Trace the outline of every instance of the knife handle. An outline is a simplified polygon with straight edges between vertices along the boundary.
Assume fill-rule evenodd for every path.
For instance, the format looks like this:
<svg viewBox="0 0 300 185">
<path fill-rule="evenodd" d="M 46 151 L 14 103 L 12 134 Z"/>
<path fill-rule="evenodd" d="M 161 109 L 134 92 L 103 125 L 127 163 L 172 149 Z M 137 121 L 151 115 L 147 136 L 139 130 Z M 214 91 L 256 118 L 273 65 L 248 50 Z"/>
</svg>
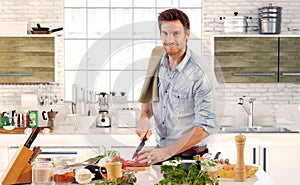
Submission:
<svg viewBox="0 0 300 185">
<path fill-rule="evenodd" d="M 25 147 L 30 148 L 31 145 L 36 138 L 38 134 L 40 131 L 40 127 L 36 127 L 32 132 L 27 140 L 24 145 Z"/>
</svg>

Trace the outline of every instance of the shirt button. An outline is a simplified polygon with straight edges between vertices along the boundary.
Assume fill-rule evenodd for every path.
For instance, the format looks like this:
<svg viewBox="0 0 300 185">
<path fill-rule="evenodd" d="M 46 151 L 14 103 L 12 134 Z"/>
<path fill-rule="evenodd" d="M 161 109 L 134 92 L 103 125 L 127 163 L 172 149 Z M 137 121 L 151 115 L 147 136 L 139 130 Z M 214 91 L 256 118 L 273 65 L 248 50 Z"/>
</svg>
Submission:
<svg viewBox="0 0 300 185">
<path fill-rule="evenodd" d="M 162 122 L 162 124 L 165 124 L 165 122 Z"/>
<path fill-rule="evenodd" d="M 169 92 L 167 91 L 166 89 L 165 93 Z"/>
<path fill-rule="evenodd" d="M 165 140 L 165 137 L 162 137 L 162 140 Z"/>
<path fill-rule="evenodd" d="M 163 108 L 166 108 L 166 106 L 163 106 Z"/>
</svg>

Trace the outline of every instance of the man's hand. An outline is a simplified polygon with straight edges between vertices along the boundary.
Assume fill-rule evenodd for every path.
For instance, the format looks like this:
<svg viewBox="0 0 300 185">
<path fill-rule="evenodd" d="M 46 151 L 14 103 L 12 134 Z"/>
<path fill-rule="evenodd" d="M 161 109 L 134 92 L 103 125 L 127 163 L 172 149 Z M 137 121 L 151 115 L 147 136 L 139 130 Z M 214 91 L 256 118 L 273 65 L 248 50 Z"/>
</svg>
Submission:
<svg viewBox="0 0 300 185">
<path fill-rule="evenodd" d="M 138 159 L 140 163 L 145 163 L 150 165 L 155 164 L 155 163 L 164 161 L 170 158 L 171 156 L 169 151 L 165 148 L 153 148 L 151 149 L 144 149 L 141 151 L 140 151 L 138 155 L 139 157 Z"/>
</svg>

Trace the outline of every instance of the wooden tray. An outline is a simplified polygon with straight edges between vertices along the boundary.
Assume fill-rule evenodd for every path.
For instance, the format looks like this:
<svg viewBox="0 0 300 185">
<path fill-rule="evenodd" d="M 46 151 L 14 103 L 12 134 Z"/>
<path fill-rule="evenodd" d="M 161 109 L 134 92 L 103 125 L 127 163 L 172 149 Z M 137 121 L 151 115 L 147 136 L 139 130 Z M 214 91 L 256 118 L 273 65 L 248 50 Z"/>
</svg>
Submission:
<svg viewBox="0 0 300 185">
<path fill-rule="evenodd" d="M 0 134 L 24 134 L 24 132 L 26 128 L 15 128 L 12 130 L 5 130 L 4 128 L 0 128 Z M 50 129 L 50 133 L 53 133 L 54 132 L 54 128 L 52 127 L 39 127 L 41 128 L 40 133 L 43 133 L 43 129 L 45 128 L 49 128 Z"/>
</svg>

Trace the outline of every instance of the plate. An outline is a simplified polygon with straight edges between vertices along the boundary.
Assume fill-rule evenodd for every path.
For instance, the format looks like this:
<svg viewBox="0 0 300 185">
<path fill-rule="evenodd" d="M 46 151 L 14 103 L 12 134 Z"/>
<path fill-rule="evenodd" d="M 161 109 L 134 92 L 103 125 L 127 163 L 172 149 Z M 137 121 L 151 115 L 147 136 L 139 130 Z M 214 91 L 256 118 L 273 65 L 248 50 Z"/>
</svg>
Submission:
<svg viewBox="0 0 300 185">
<path fill-rule="evenodd" d="M 15 129 L 15 126 L 4 126 L 2 127 L 6 130 L 10 130 L 8 131 Z"/>
</svg>

